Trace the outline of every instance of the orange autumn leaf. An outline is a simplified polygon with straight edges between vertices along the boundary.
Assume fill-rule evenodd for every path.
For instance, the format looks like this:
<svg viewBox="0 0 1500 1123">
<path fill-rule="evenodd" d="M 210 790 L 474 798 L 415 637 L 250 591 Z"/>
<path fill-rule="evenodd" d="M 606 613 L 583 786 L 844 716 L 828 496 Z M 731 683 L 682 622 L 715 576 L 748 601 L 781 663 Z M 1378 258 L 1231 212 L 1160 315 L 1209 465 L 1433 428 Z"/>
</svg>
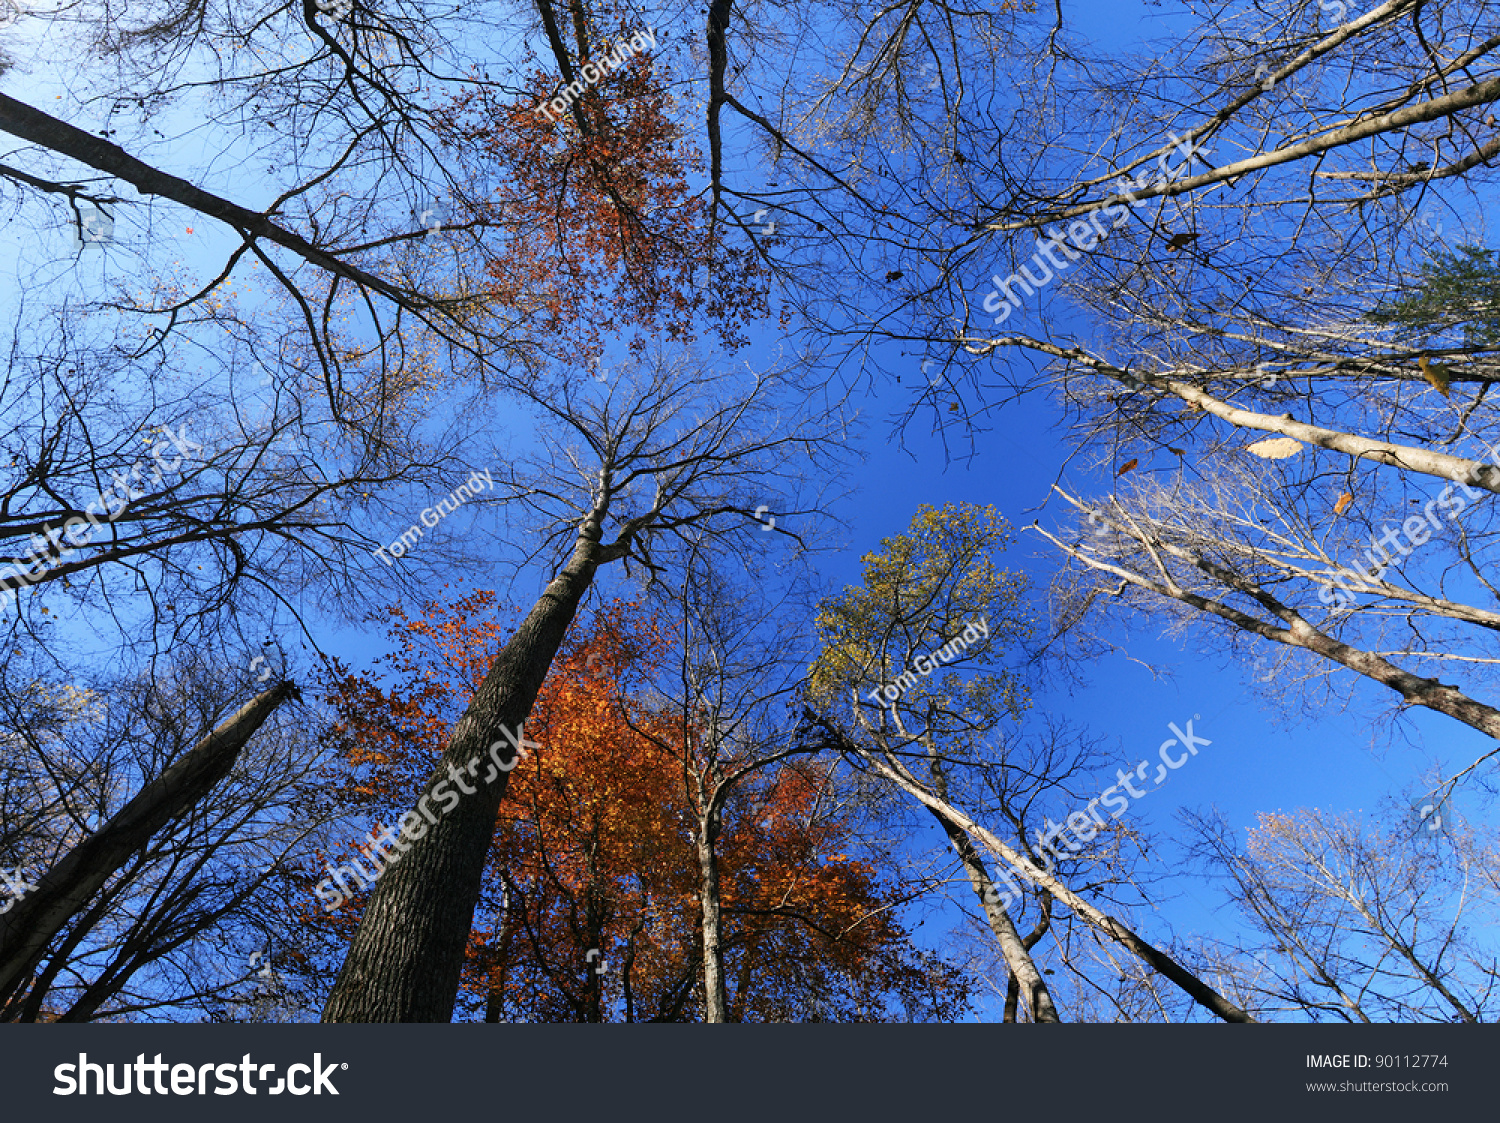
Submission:
<svg viewBox="0 0 1500 1123">
<path fill-rule="evenodd" d="M 1450 396 L 1450 372 L 1448 368 L 1431 363 L 1429 357 L 1424 355 L 1419 358 L 1419 367 L 1425 379 L 1435 388 L 1446 397 Z"/>
</svg>

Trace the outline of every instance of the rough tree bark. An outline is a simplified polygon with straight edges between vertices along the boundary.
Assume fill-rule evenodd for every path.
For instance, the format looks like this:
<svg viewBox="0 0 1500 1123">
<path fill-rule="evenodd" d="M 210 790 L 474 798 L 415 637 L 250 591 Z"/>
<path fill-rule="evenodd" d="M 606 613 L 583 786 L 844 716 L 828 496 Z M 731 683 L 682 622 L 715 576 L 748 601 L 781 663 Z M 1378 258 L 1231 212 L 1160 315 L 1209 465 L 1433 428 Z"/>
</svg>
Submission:
<svg viewBox="0 0 1500 1123">
<path fill-rule="evenodd" d="M 718 811 L 713 807 L 700 819 L 697 834 L 697 854 L 699 866 L 699 890 L 702 919 L 704 970 L 704 1021 L 712 1023 L 727 1022 L 727 1004 L 721 944 L 722 930 L 717 856 L 714 848 Z"/>
</svg>

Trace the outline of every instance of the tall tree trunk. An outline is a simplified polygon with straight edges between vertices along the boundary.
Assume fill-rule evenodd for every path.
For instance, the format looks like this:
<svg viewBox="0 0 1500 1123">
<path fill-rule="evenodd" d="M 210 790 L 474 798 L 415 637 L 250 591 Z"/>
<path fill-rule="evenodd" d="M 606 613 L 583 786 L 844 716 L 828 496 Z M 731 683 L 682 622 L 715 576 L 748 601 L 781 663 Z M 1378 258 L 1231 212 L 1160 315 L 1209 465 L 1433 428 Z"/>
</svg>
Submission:
<svg viewBox="0 0 1500 1123">
<path fill-rule="evenodd" d="M 586 941 L 590 952 L 599 953 L 593 959 L 585 958 L 588 972 L 584 1001 L 585 1008 L 584 1017 L 585 1022 L 601 1023 L 605 1021 L 603 1006 L 603 974 L 607 967 L 603 935 L 605 910 L 609 906 L 603 901 L 596 861 L 598 838 L 596 832 L 591 836 L 585 852 L 585 867 L 584 904 Z"/>
<path fill-rule="evenodd" d="M 646 924 L 650 898 L 647 894 L 642 912 L 638 917 L 626 940 L 621 973 L 622 993 L 624 1008 L 624 1021 L 632 1024 L 635 1020 L 634 1000 L 631 982 L 631 977 L 636 955 L 636 941 Z"/>
<path fill-rule="evenodd" d="M 942 803 L 940 809 L 966 830 L 982 840 L 988 848 L 1029 881 L 1049 891 L 1076 914 L 1130 950 L 1151 967 L 1174 983 L 1198 1003 L 1226 1022 L 1251 1023 L 1255 1021 L 1247 1012 L 1229 1001 L 1170 957 L 1140 937 L 1120 921 L 1085 901 L 1055 877 L 1040 868 L 949 804 Z M 930 808 L 939 803 L 934 796 L 865 754 L 877 768 Z"/>
<path fill-rule="evenodd" d="M 1042 869 L 952 805 L 918 783 L 895 758 L 882 759 L 830 723 L 808 710 L 803 713 L 811 724 L 823 730 L 841 750 L 855 754 L 874 769 L 931 810 L 939 812 L 984 845 L 1022 877 L 1051 893 L 1075 914 L 1134 953 L 1150 967 L 1170 980 L 1198 1003 L 1226 1022 L 1255 1023 L 1255 1019 L 1121 922 L 1081 898 L 1047 870 Z"/>
<path fill-rule="evenodd" d="M 600 511 L 595 511 L 582 523 L 572 555 L 494 661 L 465 713 L 454 726 L 447 749 L 415 810 L 445 803 L 457 790 L 458 802 L 428 817 L 436 819 L 421 837 L 401 842 L 377 882 L 323 1014 L 324 1022 L 449 1022 L 500 802 L 508 786 L 509 770 L 493 767 L 498 760 L 513 768 L 523 726 L 553 660 L 600 563 Z M 442 786 L 449 794 L 433 795 Z"/>
<path fill-rule="evenodd" d="M 490 1024 L 499 1023 L 503 1010 L 505 998 L 505 989 L 513 931 L 508 907 L 502 910 L 500 929 L 496 935 L 494 960 L 488 973 L 486 1003 L 484 1021 Z"/>
<path fill-rule="evenodd" d="M 996 898 L 991 880 L 969 835 L 937 809 L 928 807 L 956 849 L 974 890 L 978 895 L 987 920 L 1004 956 L 1011 978 L 1025 991 L 1035 1022 L 1058 1023 L 1062 1022 L 1046 984 L 1008 913 Z"/>
<path fill-rule="evenodd" d="M 1028 950 L 1035 943 L 1024 943 L 1006 909 L 998 901 L 986 868 L 968 834 L 939 808 L 928 806 L 929 811 L 937 820 L 957 852 L 1007 964 L 1012 979 L 1024 988 L 1035 1022 L 1061 1023 L 1060 1018 L 1045 983 Z M 948 798 L 947 777 L 933 746 L 929 746 L 929 766 L 934 790 L 940 799 L 946 802 Z"/>
<path fill-rule="evenodd" d="M 57 977 L 70 962 L 74 951 L 87 935 L 115 906 L 119 884 L 97 895 L 88 911 L 73 923 L 66 936 L 52 952 L 45 968 L 30 983 L 29 991 L 19 987 L 15 989 L 9 1004 L 0 1004 L 0 1021 L 36 1022 L 41 1014 L 44 1001 Z"/>
<path fill-rule="evenodd" d="M 722 930 L 719 881 L 713 834 L 715 814 L 699 819 L 697 849 L 700 875 L 699 885 L 702 920 L 704 997 L 704 1021 L 712 1023 L 727 1022 L 727 1006 L 721 943 Z"/>
<path fill-rule="evenodd" d="M 96 832 L 76 845 L 0 918 L 0 999 L 7 998 L 21 985 L 40 960 L 50 942 L 120 868 L 164 826 L 191 810 L 229 773 L 249 739 L 277 707 L 297 691 L 292 682 L 281 682 L 256 696 L 145 787 Z"/>
</svg>

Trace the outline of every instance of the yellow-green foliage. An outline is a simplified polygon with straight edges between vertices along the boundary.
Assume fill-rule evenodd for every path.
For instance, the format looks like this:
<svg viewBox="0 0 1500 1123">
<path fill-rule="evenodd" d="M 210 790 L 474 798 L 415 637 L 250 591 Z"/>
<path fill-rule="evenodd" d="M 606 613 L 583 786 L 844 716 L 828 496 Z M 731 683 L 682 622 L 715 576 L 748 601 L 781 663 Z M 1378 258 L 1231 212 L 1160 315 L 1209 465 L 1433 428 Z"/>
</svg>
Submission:
<svg viewBox="0 0 1500 1123">
<path fill-rule="evenodd" d="M 1032 634 L 1021 601 L 1027 584 L 1024 575 L 1000 568 L 995 559 L 1013 541 L 1010 525 L 993 507 L 951 503 L 940 507 L 920 506 L 906 533 L 883 540 L 879 550 L 862 558 L 864 581 L 823 602 L 815 622 L 822 646 L 809 671 L 809 691 L 818 705 L 847 700 L 851 689 L 864 693 L 894 681 L 918 656 L 931 654 L 958 637 L 969 623 L 985 619 L 990 636 L 966 648 L 956 662 L 990 668 L 980 674 L 941 667 L 901 693 L 900 707 L 914 713 L 927 713 L 929 704 L 976 722 L 998 720 L 1001 713 L 1017 713 L 1030 703 L 1024 688 L 1011 673 L 993 668 L 1001 652 Z"/>
</svg>

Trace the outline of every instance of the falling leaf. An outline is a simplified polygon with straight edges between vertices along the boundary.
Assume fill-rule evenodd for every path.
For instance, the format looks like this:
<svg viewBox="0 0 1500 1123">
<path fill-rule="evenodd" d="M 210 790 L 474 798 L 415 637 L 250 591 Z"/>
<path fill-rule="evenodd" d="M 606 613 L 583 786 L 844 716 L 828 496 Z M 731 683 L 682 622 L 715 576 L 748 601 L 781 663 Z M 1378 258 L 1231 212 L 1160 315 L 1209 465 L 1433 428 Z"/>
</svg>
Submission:
<svg viewBox="0 0 1500 1123">
<path fill-rule="evenodd" d="M 1138 466 L 1138 458 L 1132 458 L 1123 464 L 1117 471 L 1117 477 L 1133 470 Z"/>
<path fill-rule="evenodd" d="M 1334 511 L 1334 515 L 1341 515 L 1353 500 L 1353 493 L 1342 493 L 1335 504 Z"/>
<path fill-rule="evenodd" d="M 191 235 L 194 231 L 193 232 L 193 227 L 189 226 L 186 229 L 186 233 Z"/>
<path fill-rule="evenodd" d="M 1424 377 L 1430 384 L 1446 397 L 1450 396 L 1450 375 L 1451 371 L 1447 368 L 1431 363 L 1427 355 L 1419 358 L 1419 366 Z"/>
<path fill-rule="evenodd" d="M 1263 459 L 1276 460 L 1286 459 L 1299 453 L 1303 447 L 1301 442 L 1289 437 L 1275 437 L 1256 442 L 1245 447 L 1247 451 Z"/>
</svg>

